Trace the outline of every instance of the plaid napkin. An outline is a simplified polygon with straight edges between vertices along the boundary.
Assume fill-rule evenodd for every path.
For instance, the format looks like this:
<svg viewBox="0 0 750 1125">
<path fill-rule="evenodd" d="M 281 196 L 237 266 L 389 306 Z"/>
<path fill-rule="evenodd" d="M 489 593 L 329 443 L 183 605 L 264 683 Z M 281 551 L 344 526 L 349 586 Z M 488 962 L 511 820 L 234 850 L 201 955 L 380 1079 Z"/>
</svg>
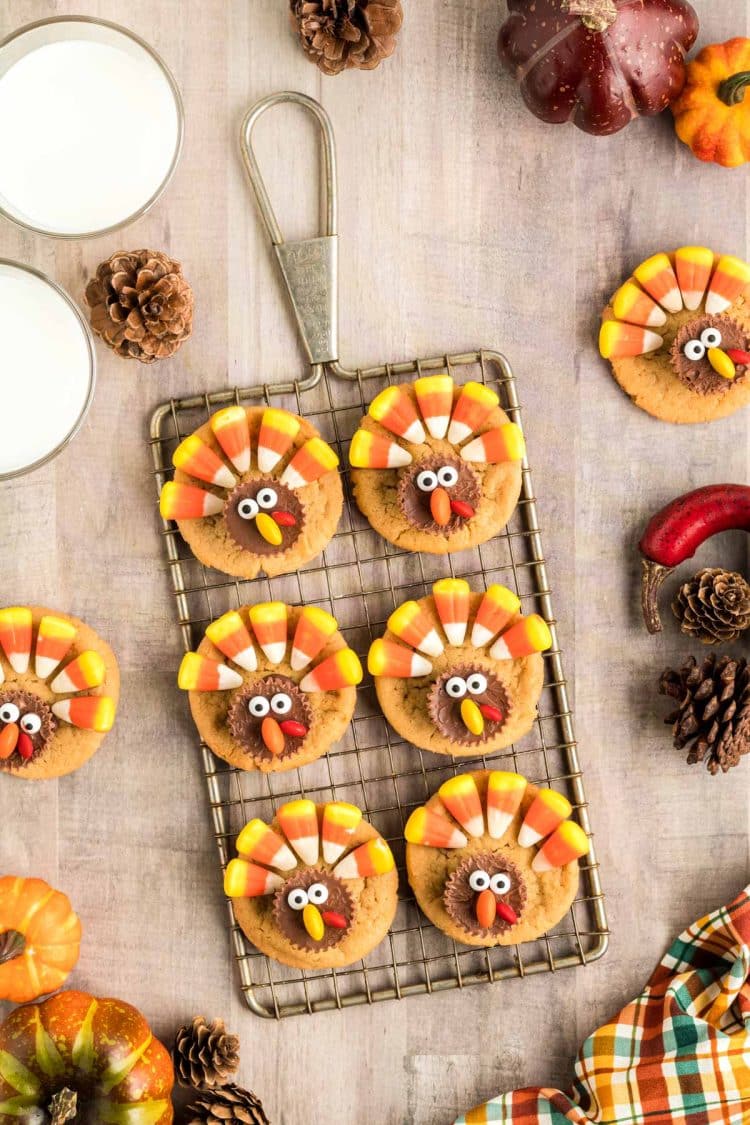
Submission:
<svg viewBox="0 0 750 1125">
<path fill-rule="evenodd" d="M 730 905 L 695 923 L 676 940 L 639 996 L 585 1042 L 576 1063 L 576 1081 L 567 1093 L 546 1089 L 523 1089 L 501 1096 L 459 1118 L 455 1125 L 484 1125 L 491 1122 L 510 1122 L 525 1125 L 590 1125 L 620 1125 L 748 1125 L 750 1121 L 750 886 Z"/>
</svg>

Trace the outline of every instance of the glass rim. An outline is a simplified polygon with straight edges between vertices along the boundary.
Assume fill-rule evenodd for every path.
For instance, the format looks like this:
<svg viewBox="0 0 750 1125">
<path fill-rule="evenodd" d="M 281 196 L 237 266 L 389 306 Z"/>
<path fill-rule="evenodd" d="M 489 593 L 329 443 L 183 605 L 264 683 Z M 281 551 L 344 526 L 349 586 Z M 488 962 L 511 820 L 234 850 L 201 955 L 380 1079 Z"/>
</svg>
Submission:
<svg viewBox="0 0 750 1125">
<path fill-rule="evenodd" d="M 113 233 L 138 220 L 150 211 L 160 198 L 172 180 L 183 149 L 185 126 L 184 102 L 178 85 L 169 67 L 159 53 L 149 43 L 136 33 L 125 27 L 112 21 L 91 16 L 79 15 L 61 15 L 44 18 L 24 25 L 0 40 L 0 53 L 11 44 L 25 35 L 44 27 L 60 24 L 81 24 L 102 27 L 126 37 L 147 53 L 156 64 L 166 80 L 174 99 L 177 116 L 177 132 L 175 148 L 169 167 L 161 183 L 144 204 L 125 218 L 107 226 L 88 231 L 72 232 L 60 232 L 36 225 L 9 212 L 0 199 L 0 215 L 21 229 L 43 236 L 66 241 L 90 239 Z"/>
</svg>

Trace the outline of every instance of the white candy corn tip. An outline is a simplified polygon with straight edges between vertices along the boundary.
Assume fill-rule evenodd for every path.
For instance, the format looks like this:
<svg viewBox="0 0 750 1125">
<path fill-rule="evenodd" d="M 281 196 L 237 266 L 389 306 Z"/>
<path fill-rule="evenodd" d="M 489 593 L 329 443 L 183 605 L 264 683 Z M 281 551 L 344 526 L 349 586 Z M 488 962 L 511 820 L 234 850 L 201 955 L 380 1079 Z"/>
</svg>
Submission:
<svg viewBox="0 0 750 1125">
<path fill-rule="evenodd" d="M 388 449 L 388 468 L 394 468 L 403 467 L 412 463 L 413 459 L 411 454 L 400 446 L 395 443 Z"/>
<path fill-rule="evenodd" d="M 305 486 L 306 482 L 303 476 L 295 469 L 290 465 L 285 470 L 280 479 L 281 484 L 293 490 L 295 490 Z"/>
<path fill-rule="evenodd" d="M 486 461 L 486 456 L 483 441 L 481 437 L 475 439 L 461 449 L 460 454 L 462 460 L 471 463 L 482 463 Z"/>
<path fill-rule="evenodd" d="M 490 654 L 491 658 L 499 661 L 513 659 L 513 657 L 502 635 L 495 643 L 490 650 Z"/>
<path fill-rule="evenodd" d="M 447 436 L 447 440 L 456 445 L 460 444 L 468 438 L 473 432 L 473 428 L 463 422 L 454 420 L 449 425 Z"/>
<path fill-rule="evenodd" d="M 50 689 L 57 694 L 62 694 L 76 692 L 78 689 L 66 672 L 67 671 L 61 671 L 50 684 Z"/>
<path fill-rule="evenodd" d="M 529 848 L 533 846 L 543 839 L 542 835 L 527 824 L 522 824 L 518 836 L 518 845 L 522 848 Z"/>
<path fill-rule="evenodd" d="M 257 655 L 253 646 L 249 646 L 231 657 L 232 661 L 240 667 L 249 672 L 255 672 L 258 666 Z"/>
<path fill-rule="evenodd" d="M 43 656 L 37 656 L 35 660 L 35 673 L 38 679 L 45 680 L 55 671 L 60 661 L 51 657 Z"/>
<path fill-rule="evenodd" d="M 443 629 L 450 645 L 453 646 L 458 646 L 462 645 L 465 639 L 466 631 L 466 622 L 454 622 L 447 624 L 443 623 Z"/>
<path fill-rule="evenodd" d="M 531 866 L 532 871 L 539 874 L 553 870 L 554 866 L 547 859 L 542 851 L 539 851 L 536 855 Z"/>
<path fill-rule="evenodd" d="M 304 837 L 291 841 L 292 846 L 303 863 L 309 866 L 313 866 L 318 862 L 319 854 L 319 841 L 317 836 Z"/>
<path fill-rule="evenodd" d="M 438 439 L 442 439 L 446 437 L 450 421 L 450 417 L 446 414 L 431 417 L 425 420 L 427 428 L 432 437 Z"/>
<path fill-rule="evenodd" d="M 270 473 L 281 460 L 281 456 L 274 450 L 267 448 L 258 448 L 258 468 L 261 473 Z"/>
<path fill-rule="evenodd" d="M 703 300 L 704 292 L 702 291 L 688 290 L 690 291 L 683 291 L 683 297 L 685 308 L 689 311 L 694 311 L 698 310 Z"/>
<path fill-rule="evenodd" d="M 15 672 L 19 674 L 23 674 L 28 670 L 30 659 L 30 653 L 13 653 L 8 656 L 8 661 Z"/>
<path fill-rule="evenodd" d="M 731 302 L 724 297 L 714 292 L 709 292 L 706 301 L 705 310 L 708 315 L 718 315 L 724 312 L 731 307 Z"/>
<path fill-rule="evenodd" d="M 70 724 L 70 717 L 72 700 L 62 700 L 51 703 L 51 709 L 54 715 L 62 721 Z"/>
<path fill-rule="evenodd" d="M 236 478 L 232 472 L 226 466 L 222 466 L 216 473 L 212 482 L 217 486 L 232 490 L 237 482 Z"/>
<path fill-rule="evenodd" d="M 419 421 L 414 421 L 407 429 L 403 435 L 403 439 L 412 444 L 423 444 L 426 439 L 425 429 Z"/>
<path fill-rule="evenodd" d="M 306 667 L 310 662 L 311 658 L 303 651 L 297 648 L 293 648 L 292 650 L 290 662 L 292 670 L 299 671 Z"/>
<path fill-rule="evenodd" d="M 682 295 L 679 288 L 672 288 L 664 297 L 660 299 L 659 303 L 671 313 L 680 313 L 683 309 L 683 302 Z"/>
<path fill-rule="evenodd" d="M 432 670 L 432 663 L 418 653 L 413 653 L 412 658 L 412 670 L 411 674 L 413 678 L 417 678 L 428 675 Z"/>
<path fill-rule="evenodd" d="M 261 646 L 266 657 L 271 664 L 278 665 L 284 660 L 287 646 L 285 641 L 280 641 Z"/>
<path fill-rule="evenodd" d="M 483 816 L 479 815 L 463 824 L 465 830 L 472 838 L 479 838 L 484 835 L 484 821 Z"/>
<path fill-rule="evenodd" d="M 237 672 L 225 665 L 221 664 L 217 667 L 218 686 L 217 690 L 221 691 L 233 689 L 239 687 L 243 684 L 243 679 Z"/>
<path fill-rule="evenodd" d="M 333 865 L 346 850 L 346 845 L 327 840 L 323 840 L 322 847 L 323 857 L 325 864 Z"/>
<path fill-rule="evenodd" d="M 420 651 L 429 656 L 436 657 L 440 656 L 444 651 L 444 646 L 436 630 L 433 629 L 425 636 L 418 646 Z"/>
<path fill-rule="evenodd" d="M 477 648 L 483 648 L 491 642 L 495 634 L 480 623 L 475 623 L 472 630 L 471 639 L 471 646 Z"/>
<path fill-rule="evenodd" d="M 499 840 L 504 836 L 513 820 L 515 814 L 490 808 L 488 811 L 488 833 L 492 839 Z"/>
</svg>

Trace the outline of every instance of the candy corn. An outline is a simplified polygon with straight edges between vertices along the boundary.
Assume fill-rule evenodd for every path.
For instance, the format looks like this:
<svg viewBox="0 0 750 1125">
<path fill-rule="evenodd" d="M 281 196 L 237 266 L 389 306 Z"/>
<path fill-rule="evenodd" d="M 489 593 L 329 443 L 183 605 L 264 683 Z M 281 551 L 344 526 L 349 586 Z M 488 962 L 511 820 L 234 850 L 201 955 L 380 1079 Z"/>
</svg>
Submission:
<svg viewBox="0 0 750 1125">
<path fill-rule="evenodd" d="M 377 435 L 359 428 L 354 434 L 351 442 L 349 454 L 350 463 L 354 468 L 371 469 L 389 469 L 396 468 L 410 464 L 413 459 L 411 454 L 391 439 L 383 436 Z"/>
<path fill-rule="evenodd" d="M 399 387 L 389 387 L 378 394 L 371 404 L 368 412 L 371 417 L 390 432 L 413 444 L 424 443 L 426 436 L 424 428 L 418 417 L 413 401 L 407 392 Z"/>
<path fill-rule="evenodd" d="M 502 635 L 497 640 L 490 650 L 490 656 L 496 660 L 515 659 L 546 651 L 551 647 L 552 639 L 548 625 L 538 614 L 532 614 L 519 620 Z"/>
<path fill-rule="evenodd" d="M 366 842 L 344 857 L 334 869 L 334 874 L 343 879 L 354 878 L 366 878 L 387 873 L 395 868 L 395 863 L 392 853 L 387 843 L 382 838 L 378 837 Z"/>
<path fill-rule="evenodd" d="M 588 838 L 582 828 L 575 822 L 567 820 L 562 823 L 544 843 L 532 862 L 532 870 L 539 873 L 562 867 L 571 862 L 588 854 L 590 846 Z"/>
<path fill-rule="evenodd" d="M 286 838 L 303 863 L 311 866 L 317 863 L 319 855 L 319 835 L 316 804 L 308 799 L 299 799 L 286 803 L 277 810 L 277 820 Z"/>
<path fill-rule="evenodd" d="M 750 281 L 750 265 L 738 258 L 731 256 L 724 256 L 719 261 L 710 283 L 706 299 L 705 312 L 710 315 L 715 315 L 725 312 L 736 300 Z"/>
<path fill-rule="evenodd" d="M 485 594 L 477 612 L 471 635 L 471 645 L 477 648 L 482 648 L 489 644 L 492 640 L 520 610 L 520 599 L 510 590 L 506 587 L 501 585 L 492 585 Z"/>
<path fill-rule="evenodd" d="M 517 773 L 502 771 L 493 771 L 488 777 L 487 800 L 487 819 L 489 836 L 498 840 L 502 838 L 513 820 L 520 806 L 527 787 L 527 780 Z"/>
<path fill-rule="evenodd" d="M 238 853 L 250 860 L 281 870 L 291 870 L 297 866 L 297 859 L 282 838 L 263 821 L 256 818 L 247 823 L 238 836 L 236 844 Z"/>
<path fill-rule="evenodd" d="M 683 307 L 682 295 L 669 257 L 664 253 L 659 253 L 644 261 L 634 272 L 635 278 L 651 297 L 666 310 L 673 313 L 679 313 Z"/>
<path fill-rule="evenodd" d="M 300 429 L 301 424 L 300 419 L 285 410 L 270 408 L 263 413 L 258 439 L 258 468 L 263 473 L 270 473 L 290 449 Z"/>
<path fill-rule="evenodd" d="M 675 257 L 675 270 L 686 310 L 696 311 L 701 305 L 709 283 L 714 264 L 714 254 L 710 249 L 703 247 L 688 246 L 677 250 Z"/>
<path fill-rule="evenodd" d="M 485 422 L 490 414 L 499 404 L 498 396 L 489 388 L 477 382 L 468 382 L 462 389 L 454 407 L 447 433 L 447 440 L 457 445 L 463 442 L 480 428 Z"/>
<path fill-rule="evenodd" d="M 348 647 L 333 654 L 306 675 L 301 681 L 299 686 L 302 691 L 307 693 L 339 690 L 344 688 L 358 685 L 364 676 L 361 663 L 355 652 Z"/>
<path fill-rule="evenodd" d="M 454 386 L 453 379 L 448 375 L 434 375 L 417 379 L 414 384 L 414 389 L 421 413 L 430 434 L 438 440 L 446 437 L 453 408 L 453 394 Z"/>
<path fill-rule="evenodd" d="M 252 898 L 273 894 L 283 885 L 283 879 L 277 874 L 244 860 L 235 858 L 231 860 L 226 869 L 224 880 L 224 892 L 227 897 L 234 898 Z"/>
<path fill-rule="evenodd" d="M 160 513 L 164 519 L 197 519 L 215 515 L 222 511 L 224 504 L 222 498 L 195 486 L 178 482 L 170 481 L 163 486 L 160 497 Z"/>
<path fill-rule="evenodd" d="M 269 662 L 274 665 L 281 663 L 284 659 L 286 653 L 288 636 L 287 613 L 287 606 L 281 602 L 258 603 L 249 609 L 249 617 L 258 643 Z"/>
<path fill-rule="evenodd" d="M 230 690 L 241 686 L 243 682 L 242 677 L 236 672 L 225 665 L 197 653 L 189 652 L 183 657 L 178 674 L 178 685 L 181 690 L 204 692 Z"/>
<path fill-rule="evenodd" d="M 232 488 L 236 482 L 236 478 L 210 447 L 197 436 L 193 434 L 184 439 L 174 452 L 173 457 L 173 463 L 176 468 L 195 478 L 205 481 L 210 484 L 226 488 Z"/>
<path fill-rule="evenodd" d="M 52 691 L 59 694 L 76 692 L 100 686 L 106 678 L 106 667 L 103 659 L 97 652 L 89 650 L 82 653 L 55 677 L 50 685 Z"/>
<path fill-rule="evenodd" d="M 0 644 L 11 666 L 15 672 L 22 674 L 26 672 L 30 661 L 32 637 L 32 611 L 26 607 L 10 607 L 0 610 Z"/>
<path fill-rule="evenodd" d="M 352 837 L 362 818 L 361 810 L 353 805 L 341 802 L 331 802 L 325 806 L 322 823 L 322 848 L 324 861 L 328 864 L 334 864 L 343 854 L 350 845 Z"/>
<path fill-rule="evenodd" d="M 74 625 L 66 620 L 50 615 L 45 615 L 41 620 L 38 627 L 35 652 L 35 671 L 38 678 L 44 680 L 48 678 L 67 654 L 76 636 L 76 629 Z"/>
<path fill-rule="evenodd" d="M 292 645 L 291 668 L 297 672 L 307 666 L 322 650 L 338 629 L 336 618 L 321 608 L 310 606 L 303 609 L 298 620 Z"/>
<path fill-rule="evenodd" d="M 569 801 L 559 792 L 548 789 L 540 789 L 526 813 L 518 835 L 518 843 L 520 847 L 531 847 L 550 834 L 565 820 L 570 816 L 572 809 Z"/>
<path fill-rule="evenodd" d="M 368 670 L 373 677 L 390 677 L 400 679 L 417 678 L 428 675 L 432 670 L 432 664 L 423 656 L 397 643 L 382 639 L 376 639 L 371 646 L 368 655 Z"/>
<path fill-rule="evenodd" d="M 484 820 L 480 798 L 474 778 L 469 774 L 462 774 L 448 780 L 439 788 L 439 795 L 444 805 L 454 818 L 469 835 L 476 838 L 484 835 Z"/>
<path fill-rule="evenodd" d="M 612 304 L 615 317 L 620 320 L 636 325 L 649 328 L 657 328 L 663 326 L 667 320 L 667 316 L 663 309 L 638 285 L 633 280 L 627 280 L 614 296 Z"/>
<path fill-rule="evenodd" d="M 214 646 L 235 663 L 247 671 L 253 672 L 257 670 L 257 657 L 250 634 L 240 614 L 236 611 L 230 611 L 210 624 L 206 630 L 206 635 Z"/>
<path fill-rule="evenodd" d="M 221 448 L 239 473 L 245 473 L 249 470 L 251 462 L 251 451 L 249 429 L 246 411 L 241 406 L 232 406 L 216 412 L 210 419 L 210 426 Z"/>
<path fill-rule="evenodd" d="M 616 321 L 605 321 L 602 325 L 599 337 L 599 348 L 601 356 L 606 359 L 615 359 L 639 356 L 658 350 L 663 344 L 662 337 L 650 330 Z"/>
<path fill-rule="evenodd" d="M 433 595 L 436 609 L 449 644 L 455 646 L 463 644 L 467 630 L 470 602 L 470 590 L 468 582 L 462 579 L 441 579 L 433 585 Z"/>
<path fill-rule="evenodd" d="M 466 835 L 446 817 L 442 816 L 425 806 L 421 806 L 413 811 L 406 824 L 404 832 L 407 843 L 439 848 L 454 849 L 464 847 L 468 841 Z"/>
<path fill-rule="evenodd" d="M 281 483 L 287 487 L 295 489 L 305 486 L 317 480 L 327 472 L 335 469 L 339 462 L 338 457 L 330 446 L 321 439 L 316 437 L 306 442 L 296 453 L 282 475 Z"/>
<path fill-rule="evenodd" d="M 522 460 L 525 454 L 525 441 L 520 427 L 514 423 L 505 423 L 478 436 L 461 449 L 461 458 L 468 462 L 492 464 L 515 462 Z"/>
<path fill-rule="evenodd" d="M 98 733 L 107 733 L 113 726 L 115 715 L 115 704 L 113 699 L 105 696 L 81 696 L 53 703 L 51 708 L 56 717 L 69 724 L 78 728 L 94 731 Z"/>
<path fill-rule="evenodd" d="M 444 650 L 444 646 L 428 612 L 415 601 L 409 601 L 404 603 L 393 612 L 387 621 L 388 629 L 401 640 L 429 656 L 438 657 Z"/>
</svg>

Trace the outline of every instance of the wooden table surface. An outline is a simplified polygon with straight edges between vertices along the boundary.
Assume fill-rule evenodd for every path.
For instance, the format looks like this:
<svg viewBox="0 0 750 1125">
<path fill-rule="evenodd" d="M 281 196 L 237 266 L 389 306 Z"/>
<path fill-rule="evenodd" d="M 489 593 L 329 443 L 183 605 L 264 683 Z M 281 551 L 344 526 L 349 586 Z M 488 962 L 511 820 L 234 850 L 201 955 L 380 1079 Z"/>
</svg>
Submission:
<svg viewBox="0 0 750 1125">
<path fill-rule="evenodd" d="M 748 767 L 718 780 L 686 766 L 660 722 L 666 708 L 654 690 L 660 671 L 692 650 L 671 622 L 658 640 L 647 637 L 638 616 L 636 539 L 650 513 L 680 491 L 716 480 L 744 481 L 748 464 L 747 415 L 698 429 L 668 427 L 635 410 L 610 379 L 594 345 L 601 302 L 639 261 L 654 251 L 696 241 L 743 256 L 748 251 L 748 176 L 699 165 L 675 138 L 669 119 L 642 121 L 604 141 L 535 121 L 498 65 L 494 44 L 505 6 L 478 0 L 411 0 L 396 55 L 375 71 L 326 79 L 305 59 L 289 30 L 284 0 L 12 0 L 0 8 L 0 35 L 39 17 L 76 12 L 120 21 L 151 42 L 173 68 L 186 101 L 185 152 L 173 183 L 151 214 L 121 233 L 82 243 L 54 242 L 0 223 L 0 254 L 40 267 L 78 299 L 98 262 L 119 248 L 160 247 L 181 260 L 198 296 L 194 336 L 175 359 L 150 368 L 125 363 L 100 346 L 96 399 L 80 436 L 53 464 L 0 489 L 2 602 L 47 604 L 79 614 L 113 643 L 124 675 L 119 722 L 100 753 L 81 771 L 56 783 L 0 781 L 1 869 L 45 877 L 68 892 L 85 923 L 85 942 L 71 985 L 129 1000 L 143 1009 L 163 1038 L 196 1012 L 223 1016 L 244 1040 L 243 1082 L 261 1094 L 272 1121 L 289 1125 L 318 1120 L 441 1125 L 486 1096 L 521 1085 L 567 1083 L 580 1040 L 638 990 L 673 935 L 702 913 L 731 899 L 748 880 Z M 168 396 L 303 375 L 304 361 L 237 155 L 242 113 L 259 97 L 287 87 L 319 97 L 334 120 L 340 162 L 341 356 L 350 365 L 486 346 L 504 349 L 518 375 L 567 669 L 573 682 L 578 734 L 612 931 L 610 954 L 591 967 L 476 989 L 271 1024 L 244 1009 L 227 936 L 225 909 L 191 723 L 174 681 L 180 650 L 160 544 L 146 435 L 149 412 Z M 283 109 L 257 131 L 282 225 L 291 237 L 312 233 L 316 215 L 315 135 L 298 111 Z M 747 33 L 750 5 L 743 0 L 697 0 L 704 43 Z M 699 563 L 745 567 L 746 539 L 727 536 L 701 550 Z M 126 138 L 139 124 L 122 120 L 113 104 L 112 125 Z"/>
</svg>

